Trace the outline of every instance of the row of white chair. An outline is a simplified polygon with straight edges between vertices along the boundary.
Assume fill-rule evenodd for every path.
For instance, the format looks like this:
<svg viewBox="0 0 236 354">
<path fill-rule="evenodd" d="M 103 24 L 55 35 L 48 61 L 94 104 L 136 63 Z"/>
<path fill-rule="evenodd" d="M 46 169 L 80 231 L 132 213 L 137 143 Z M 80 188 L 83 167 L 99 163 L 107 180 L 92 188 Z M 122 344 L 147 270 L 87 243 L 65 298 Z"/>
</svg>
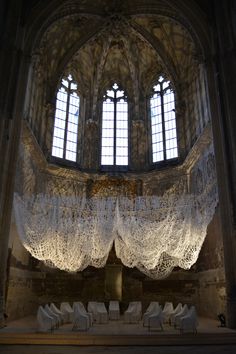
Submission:
<svg viewBox="0 0 236 354">
<path fill-rule="evenodd" d="M 44 306 L 39 306 L 37 313 L 37 318 L 38 326 L 40 331 L 51 331 L 58 328 L 62 323 L 66 322 L 67 316 L 67 315 L 62 313 L 52 302 L 49 307 L 49 305 L 48 304 L 43 307 Z"/>
<path fill-rule="evenodd" d="M 67 323 L 73 323 L 73 330 L 79 329 L 83 330 L 87 330 L 93 323 L 93 319 L 92 314 L 87 312 L 82 302 L 73 302 L 73 309 L 68 302 L 64 302 L 60 304 L 60 309 L 57 308 L 54 303 L 51 303 L 50 306 L 48 304 L 44 306 L 39 306 L 37 313 L 37 318 L 38 326 L 40 331 L 51 331 L 58 328 L 61 325 Z"/>
<path fill-rule="evenodd" d="M 92 312 L 95 321 L 97 322 L 95 323 L 107 323 L 108 319 L 113 320 L 119 320 L 120 318 L 120 310 L 119 301 L 110 301 L 109 303 L 108 312 L 105 305 L 103 302 L 102 302 L 89 301 L 91 302 L 88 302 L 88 308 L 87 306 L 88 312 Z"/>
<path fill-rule="evenodd" d="M 97 324 L 98 323 L 106 323 L 108 322 L 108 318 L 111 320 L 119 320 L 120 318 L 120 311 L 119 302 L 117 301 L 111 301 L 109 302 L 109 306 L 108 313 L 104 303 L 98 302 L 89 302 L 88 305 L 88 311 L 92 313 Z M 142 314 L 142 306 L 140 301 L 136 301 L 134 302 L 130 302 L 127 309 L 124 314 L 124 322 L 127 323 L 135 323 L 141 320 Z"/>
<path fill-rule="evenodd" d="M 52 303 L 50 305 L 45 305 L 45 307 L 39 306 L 37 314 L 38 325 L 40 330 L 43 331 L 53 330 L 59 327 L 61 324 L 70 322 L 73 323 L 73 330 L 88 330 L 92 325 L 94 320 L 97 323 L 108 323 L 108 317 L 112 320 L 118 320 L 120 317 L 119 301 L 110 301 L 109 306 L 109 317 L 104 302 L 94 302 L 92 301 L 88 303 L 88 310 L 87 312 L 82 302 L 73 302 L 73 309 L 68 302 L 62 302 L 59 309 Z M 167 322 L 177 328 L 182 332 L 185 330 L 192 330 L 196 332 L 198 324 L 196 310 L 193 305 L 189 310 L 186 304 L 184 306 L 180 303 L 174 308 L 172 302 L 166 302 L 163 309 L 158 302 L 151 302 L 143 316 L 143 326 L 147 326 L 149 330 L 153 328 L 161 328 L 163 331 L 163 324 Z M 130 302 L 128 308 L 124 314 L 124 323 L 135 323 L 141 320 L 142 314 L 142 305 L 140 301 L 136 301 L 134 302 Z"/>
<path fill-rule="evenodd" d="M 170 325 L 174 325 L 175 328 L 180 329 L 181 332 L 191 330 L 194 332 L 197 332 L 198 321 L 195 306 L 191 306 L 189 309 L 186 303 L 183 307 L 180 302 L 174 309 L 172 302 L 166 302 L 163 309 L 158 302 L 151 302 L 149 306 L 143 316 L 143 325 L 148 326 L 149 330 L 153 328 L 161 328 L 163 331 L 163 324 L 169 322 Z"/>
<path fill-rule="evenodd" d="M 118 301 L 109 301 L 109 316 L 105 304 L 102 302 L 98 302 L 90 301 L 88 304 L 88 310 L 87 312 L 82 302 L 74 302 L 73 307 L 67 302 L 62 302 L 59 310 L 52 302 L 49 307 L 49 305 L 45 305 L 45 307 L 39 306 L 37 314 L 37 318 L 40 331 L 44 331 L 53 330 L 59 327 L 60 324 L 67 323 L 73 323 L 73 327 L 72 330 L 88 330 L 92 325 L 94 320 L 97 323 L 108 323 L 108 317 L 112 320 L 119 320 L 120 316 L 120 310 Z"/>
<path fill-rule="evenodd" d="M 52 303 L 50 304 L 50 308 L 47 304 L 44 308 L 41 306 L 39 307 L 37 317 L 40 330 L 52 330 L 58 328 L 60 324 L 69 322 L 73 323 L 73 330 L 79 329 L 86 330 L 92 325 L 93 321 L 99 324 L 103 324 L 108 322 L 108 319 L 113 320 L 120 320 L 120 307 L 118 301 L 110 301 L 108 312 L 104 303 L 100 302 L 90 301 L 88 303 L 87 312 L 82 302 L 73 302 L 73 309 L 68 302 L 62 302 L 59 309 Z M 124 317 L 126 323 L 132 323 L 137 322 L 141 320 L 142 312 L 142 307 L 141 302 L 138 301 L 134 302 L 130 302 L 128 308 L 125 312 Z"/>
</svg>

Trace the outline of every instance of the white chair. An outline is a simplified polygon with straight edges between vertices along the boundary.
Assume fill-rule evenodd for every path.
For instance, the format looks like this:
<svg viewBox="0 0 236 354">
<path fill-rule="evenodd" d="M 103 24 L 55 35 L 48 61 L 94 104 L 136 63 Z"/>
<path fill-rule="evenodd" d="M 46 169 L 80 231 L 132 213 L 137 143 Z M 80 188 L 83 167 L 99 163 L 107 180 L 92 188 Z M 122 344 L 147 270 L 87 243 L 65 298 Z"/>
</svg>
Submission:
<svg viewBox="0 0 236 354">
<path fill-rule="evenodd" d="M 151 302 L 148 307 L 144 314 L 143 315 L 143 326 L 148 326 L 149 321 L 149 317 L 154 313 L 157 312 L 157 311 L 160 307 L 158 302 Z"/>
<path fill-rule="evenodd" d="M 163 312 L 160 306 L 159 307 L 154 313 L 152 313 L 148 318 L 148 329 L 150 330 L 155 328 L 156 329 L 161 328 L 159 329 L 163 330 L 164 317 Z"/>
<path fill-rule="evenodd" d="M 194 332 L 195 333 L 197 333 L 197 328 L 198 324 L 197 315 L 196 311 L 195 306 L 191 306 L 191 307 L 188 312 L 185 316 L 181 317 L 180 322 L 180 332 L 188 331 L 190 330 Z"/>
<path fill-rule="evenodd" d="M 168 322 L 170 314 L 171 314 L 171 311 L 172 313 L 174 309 L 173 307 L 173 303 L 171 302 L 166 302 L 163 309 L 162 313 L 163 313 L 164 322 Z"/>
<path fill-rule="evenodd" d="M 61 312 L 55 305 L 54 303 L 51 303 L 50 306 L 51 311 L 57 315 L 59 316 L 60 320 L 60 325 L 62 325 L 65 321 L 66 323 L 66 315 Z"/>
<path fill-rule="evenodd" d="M 98 322 L 97 305 L 97 302 L 91 301 L 89 301 L 88 304 L 87 309 L 88 313 L 91 313 L 93 317 L 93 320 L 96 322 Z"/>
<path fill-rule="evenodd" d="M 125 312 L 124 315 L 124 319 L 125 323 L 134 323 L 138 322 L 141 318 L 142 312 L 142 306 L 140 301 L 135 301 L 137 302 L 130 302 L 128 308 Z"/>
<path fill-rule="evenodd" d="M 110 301 L 109 304 L 109 319 L 114 320 L 119 320 L 120 318 L 120 313 L 119 302 L 117 301 Z"/>
<path fill-rule="evenodd" d="M 103 324 L 108 322 L 108 315 L 107 310 L 104 303 L 102 302 L 97 302 L 96 306 L 97 308 L 97 323 Z"/>
<path fill-rule="evenodd" d="M 73 310 L 68 302 L 62 302 L 60 306 L 60 310 L 65 316 L 66 314 L 66 322 L 73 322 Z"/>
<path fill-rule="evenodd" d="M 46 304 L 44 308 L 45 312 L 51 317 L 53 318 L 54 322 L 54 328 L 58 328 L 60 324 L 60 317 L 51 310 L 48 304 Z"/>
<path fill-rule="evenodd" d="M 37 321 L 39 330 L 44 332 L 48 331 L 52 331 L 54 327 L 54 319 L 50 316 L 48 314 L 44 309 L 42 306 L 39 306 L 37 313 Z"/>
<path fill-rule="evenodd" d="M 185 304 L 182 309 L 178 314 L 173 317 L 174 327 L 176 328 L 180 328 L 181 318 L 185 316 L 186 314 L 187 316 L 188 310 L 188 306 Z"/>
<path fill-rule="evenodd" d="M 89 320 L 89 326 L 92 326 L 93 324 L 93 316 L 91 312 L 87 312 L 82 302 L 74 302 L 73 305 L 73 310 L 75 313 L 75 308 L 77 305 L 80 309 L 81 313 L 88 316 Z"/>
<path fill-rule="evenodd" d="M 145 313 L 148 312 L 152 312 L 155 308 L 158 304 L 159 306 L 159 302 L 153 301 L 152 303 L 151 301 L 148 307 L 145 312 Z"/>
<path fill-rule="evenodd" d="M 86 314 L 82 313 L 80 306 L 76 305 L 75 304 L 74 311 L 73 322 L 73 326 L 72 330 L 88 330 L 90 326 L 89 325 L 89 316 Z"/>
<path fill-rule="evenodd" d="M 174 311 L 170 313 L 169 320 L 170 325 L 173 325 L 174 321 L 173 323 L 174 319 L 174 316 L 180 313 L 182 309 L 182 303 L 178 303 L 178 304 L 174 310 L 172 310 Z"/>
</svg>

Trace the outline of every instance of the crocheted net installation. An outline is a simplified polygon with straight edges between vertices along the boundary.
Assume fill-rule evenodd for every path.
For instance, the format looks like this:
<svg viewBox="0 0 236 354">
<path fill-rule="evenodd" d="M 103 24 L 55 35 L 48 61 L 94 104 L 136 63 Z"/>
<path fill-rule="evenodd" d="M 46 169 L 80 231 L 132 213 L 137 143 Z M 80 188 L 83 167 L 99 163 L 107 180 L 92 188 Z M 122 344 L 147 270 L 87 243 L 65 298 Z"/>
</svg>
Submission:
<svg viewBox="0 0 236 354">
<path fill-rule="evenodd" d="M 26 249 L 36 258 L 51 266 L 71 272 L 81 271 L 88 266 L 104 267 L 114 242 L 117 256 L 126 267 L 135 267 L 150 277 L 157 279 L 167 277 L 176 266 L 188 270 L 196 261 L 205 238 L 208 225 L 213 217 L 218 200 L 217 186 L 212 172 L 206 176 L 203 172 L 203 189 L 194 194 L 184 193 L 181 183 L 175 185 L 162 196 L 129 198 L 125 197 L 117 198 L 96 198 L 90 199 L 74 197 L 53 197 L 41 194 L 34 196 L 20 196 L 16 194 L 14 200 L 15 217 L 18 230 L 21 240 Z"/>
</svg>

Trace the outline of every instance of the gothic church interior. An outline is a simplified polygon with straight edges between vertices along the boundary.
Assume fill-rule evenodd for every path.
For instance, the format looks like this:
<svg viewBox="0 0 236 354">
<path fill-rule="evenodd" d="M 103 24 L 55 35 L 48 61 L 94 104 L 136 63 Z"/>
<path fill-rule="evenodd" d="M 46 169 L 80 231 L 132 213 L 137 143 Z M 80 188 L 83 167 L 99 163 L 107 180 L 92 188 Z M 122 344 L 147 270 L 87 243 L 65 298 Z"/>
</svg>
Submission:
<svg viewBox="0 0 236 354">
<path fill-rule="evenodd" d="M 125 311 L 130 301 L 141 301 L 144 310 L 152 301 L 194 304 L 200 316 L 215 319 L 221 313 L 225 314 L 228 326 L 236 329 L 236 206 L 235 119 L 236 65 L 235 54 L 236 32 L 236 7 L 234 1 L 166 0 L 129 0 L 125 1 L 87 0 L 15 1 L 3 1 L 1 16 L 1 32 L 2 46 L 0 56 L 1 94 L 0 147 L 1 151 L 0 192 L 0 324 L 17 319 L 36 314 L 39 305 L 48 303 L 101 301 L 120 300 L 121 311 Z M 93 224 L 89 208 L 84 210 L 83 201 L 96 200 L 102 204 L 95 210 L 116 211 L 115 200 L 122 200 L 128 216 L 139 214 L 130 200 L 153 201 L 142 212 L 150 211 L 151 223 L 140 221 L 139 228 L 131 219 L 118 215 L 111 217 L 118 230 L 112 239 L 112 226 L 105 223 L 110 216 L 100 217 L 99 226 Z M 46 211 L 49 200 L 81 202 L 76 207 L 76 212 L 64 215 L 60 221 L 68 232 L 60 247 L 62 255 L 59 260 L 59 241 L 55 242 L 55 228 L 50 210 Z M 197 221 L 186 221 L 188 208 L 181 214 L 169 206 L 170 201 L 190 203 L 189 195 L 204 195 L 195 208 Z M 83 242 L 72 240 L 75 229 L 75 215 L 86 221 L 83 225 Z M 41 216 L 29 213 L 39 195 Z M 153 202 L 164 204 L 168 212 L 156 212 Z M 39 242 L 45 231 L 50 237 L 45 244 Z M 93 245 L 87 240 L 95 233 Z M 174 239 L 171 250 L 165 247 Z M 22 197 L 29 201 L 26 209 Z M 142 251 L 137 245 L 142 239 Z M 101 238 L 108 232 L 108 239 Z"/>
</svg>

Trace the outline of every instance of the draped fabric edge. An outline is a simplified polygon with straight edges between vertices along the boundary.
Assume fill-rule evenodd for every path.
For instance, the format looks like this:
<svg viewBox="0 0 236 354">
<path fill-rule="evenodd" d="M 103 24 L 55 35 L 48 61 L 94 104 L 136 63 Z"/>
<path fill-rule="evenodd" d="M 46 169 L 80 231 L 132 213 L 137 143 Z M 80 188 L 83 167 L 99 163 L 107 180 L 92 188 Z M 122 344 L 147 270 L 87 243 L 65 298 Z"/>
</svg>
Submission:
<svg viewBox="0 0 236 354">
<path fill-rule="evenodd" d="M 21 196 L 15 193 L 14 200 L 14 206 L 16 223 L 19 235 L 23 245 L 33 256 L 48 265 L 71 272 L 82 271 L 88 266 L 104 267 L 111 249 L 114 243 L 116 255 L 126 267 L 136 267 L 146 275 L 155 279 L 166 278 L 176 266 L 187 270 L 196 262 L 207 232 L 207 227 L 213 217 L 218 200 L 216 184 L 211 180 L 199 194 L 180 193 L 175 188 L 162 196 L 129 198 L 94 198 L 90 199 L 74 197 L 51 197 L 41 194 L 33 196 Z"/>
</svg>

